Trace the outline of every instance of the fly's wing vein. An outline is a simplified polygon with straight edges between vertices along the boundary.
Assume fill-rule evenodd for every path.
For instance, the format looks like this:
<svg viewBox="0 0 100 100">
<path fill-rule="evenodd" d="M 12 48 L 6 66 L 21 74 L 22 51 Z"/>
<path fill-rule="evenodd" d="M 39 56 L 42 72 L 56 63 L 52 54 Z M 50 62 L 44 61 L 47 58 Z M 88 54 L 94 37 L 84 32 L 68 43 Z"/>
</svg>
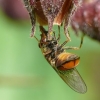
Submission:
<svg viewBox="0 0 100 100">
<path fill-rule="evenodd" d="M 57 69 L 55 69 L 56 71 L 59 75 L 65 82 L 67 85 L 68 83 L 69 88 L 70 87 L 77 92 L 81 93 L 85 93 L 87 90 L 86 84 L 85 83 L 79 73 L 78 73 L 77 69 L 74 68 L 69 70 L 64 71 L 60 71 Z"/>
</svg>

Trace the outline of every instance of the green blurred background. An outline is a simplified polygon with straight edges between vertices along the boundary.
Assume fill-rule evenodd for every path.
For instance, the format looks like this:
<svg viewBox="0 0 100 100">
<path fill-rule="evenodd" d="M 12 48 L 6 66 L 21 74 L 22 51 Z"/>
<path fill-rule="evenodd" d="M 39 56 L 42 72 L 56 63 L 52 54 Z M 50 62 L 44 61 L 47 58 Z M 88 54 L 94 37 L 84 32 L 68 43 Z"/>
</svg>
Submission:
<svg viewBox="0 0 100 100">
<path fill-rule="evenodd" d="M 47 62 L 44 58 L 42 54 L 40 49 L 39 49 L 37 41 L 33 38 L 30 38 L 31 25 L 29 21 L 30 20 L 24 21 L 16 20 L 16 21 L 9 18 L 1 11 L 0 12 L 0 100 L 100 100 L 100 43 L 97 42 L 87 37 L 84 38 L 84 42 L 81 49 L 76 51 L 73 50 L 69 51 L 78 55 L 81 57 L 81 61 L 78 67 L 77 68 L 82 77 L 87 85 L 88 91 L 84 94 L 80 94 L 75 92 L 66 85 Z M 71 46 L 79 46 L 80 42 L 80 38 L 75 35 L 73 31 L 72 31 L 70 27 L 69 29 L 71 36 L 72 41 L 67 45 Z M 36 29 L 36 35 L 39 39 L 40 34 L 38 26 Z M 62 34 L 61 38 L 62 38 L 61 42 L 62 42 L 66 39 L 63 33 Z M 54 27 L 55 30 L 57 30 L 57 27 Z"/>
</svg>

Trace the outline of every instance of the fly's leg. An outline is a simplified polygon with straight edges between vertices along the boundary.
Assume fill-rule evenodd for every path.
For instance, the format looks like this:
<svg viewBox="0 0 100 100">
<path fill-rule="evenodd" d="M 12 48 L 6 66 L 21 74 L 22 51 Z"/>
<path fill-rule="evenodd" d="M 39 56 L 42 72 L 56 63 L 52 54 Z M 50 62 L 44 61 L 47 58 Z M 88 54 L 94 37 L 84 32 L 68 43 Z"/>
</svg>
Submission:
<svg viewBox="0 0 100 100">
<path fill-rule="evenodd" d="M 60 26 L 58 26 L 58 36 L 57 40 L 59 43 L 60 37 Z"/>
<path fill-rule="evenodd" d="M 63 46 L 65 46 L 69 41 L 65 41 L 65 43 L 64 41 L 58 49 L 60 50 L 60 49 L 64 47 L 65 49 L 67 48 Z"/>
<path fill-rule="evenodd" d="M 43 33 L 45 34 L 46 37 L 48 33 L 49 32 L 45 30 L 43 26 L 39 26 L 41 33 Z"/>
<path fill-rule="evenodd" d="M 80 45 L 79 47 L 64 47 L 64 49 L 69 50 L 69 49 L 78 50 L 82 47 L 84 36 L 85 35 L 82 35 Z"/>
<path fill-rule="evenodd" d="M 60 39 L 60 26 L 58 26 L 58 35 L 57 39 L 54 31 L 52 32 L 54 36 L 54 39 L 57 40 L 58 43 Z"/>
<path fill-rule="evenodd" d="M 39 42 L 37 43 L 41 42 L 39 40 L 35 35 L 34 38 Z"/>
</svg>

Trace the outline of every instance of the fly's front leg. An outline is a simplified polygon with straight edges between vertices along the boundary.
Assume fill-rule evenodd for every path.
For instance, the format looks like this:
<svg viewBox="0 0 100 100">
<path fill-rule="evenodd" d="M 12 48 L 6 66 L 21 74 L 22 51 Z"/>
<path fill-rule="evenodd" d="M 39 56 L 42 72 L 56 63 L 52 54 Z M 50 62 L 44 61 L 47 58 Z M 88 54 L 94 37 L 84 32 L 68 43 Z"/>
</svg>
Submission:
<svg viewBox="0 0 100 100">
<path fill-rule="evenodd" d="M 32 1 L 30 0 L 23 0 L 23 1 L 28 12 L 30 16 L 32 26 L 31 33 L 31 37 L 33 37 L 35 33 L 36 20 L 36 17 L 34 11 L 34 5 L 32 5 Z M 35 1 L 34 0 L 34 2 L 35 2 Z"/>
<path fill-rule="evenodd" d="M 37 43 L 41 42 L 39 40 L 35 35 L 34 38 L 39 42 Z"/>
<path fill-rule="evenodd" d="M 58 36 L 57 40 L 59 43 L 60 37 L 60 26 L 58 26 Z"/>
</svg>

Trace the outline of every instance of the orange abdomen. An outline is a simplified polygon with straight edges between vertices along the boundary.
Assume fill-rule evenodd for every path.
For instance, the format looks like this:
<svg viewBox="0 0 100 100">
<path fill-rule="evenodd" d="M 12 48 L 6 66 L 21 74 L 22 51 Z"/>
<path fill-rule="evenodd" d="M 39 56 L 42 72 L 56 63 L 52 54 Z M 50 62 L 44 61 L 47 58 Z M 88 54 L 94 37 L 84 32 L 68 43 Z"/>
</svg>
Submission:
<svg viewBox="0 0 100 100">
<path fill-rule="evenodd" d="M 64 70 L 71 69 L 75 67 L 79 64 L 80 58 L 80 57 L 74 54 L 64 52 L 64 53 L 59 54 L 59 55 L 56 60 L 55 65 L 56 66 L 58 70 Z"/>
</svg>

